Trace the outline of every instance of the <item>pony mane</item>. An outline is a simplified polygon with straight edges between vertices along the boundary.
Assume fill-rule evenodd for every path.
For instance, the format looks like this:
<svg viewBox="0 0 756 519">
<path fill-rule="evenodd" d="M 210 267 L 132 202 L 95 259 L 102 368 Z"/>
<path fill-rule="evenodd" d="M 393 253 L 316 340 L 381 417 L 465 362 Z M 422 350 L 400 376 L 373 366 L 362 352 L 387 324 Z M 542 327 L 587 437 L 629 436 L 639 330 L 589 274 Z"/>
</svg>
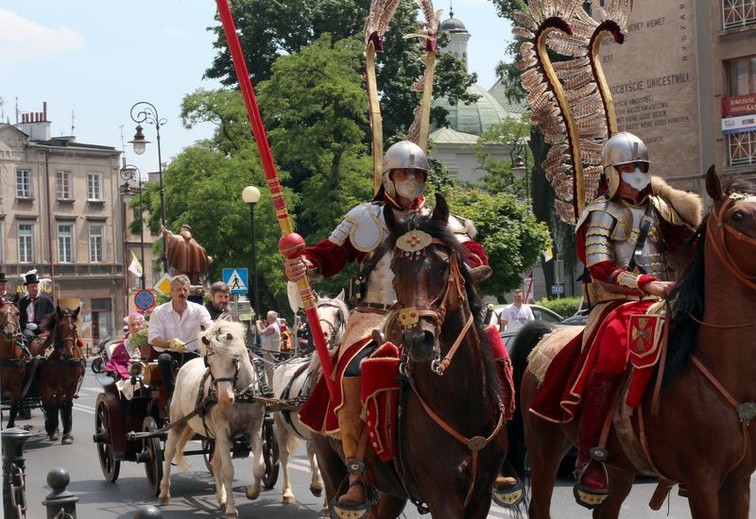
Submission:
<svg viewBox="0 0 756 519">
<path fill-rule="evenodd" d="M 484 305 L 473 280 L 463 260 L 464 253 L 461 245 L 449 227 L 447 220 L 434 219 L 429 215 L 423 215 L 419 213 L 413 213 L 392 229 L 389 238 L 389 244 L 392 249 L 396 249 L 396 241 L 403 235 L 410 231 L 417 230 L 425 232 L 435 239 L 439 240 L 446 247 L 455 252 L 455 256 L 458 263 L 460 273 L 464 280 L 468 304 L 474 320 L 474 325 L 480 341 L 482 353 L 484 357 L 487 380 L 496 382 L 487 385 L 489 394 L 492 398 L 502 398 L 503 390 L 498 381 L 499 379 L 494 367 L 491 349 L 483 320 L 483 313 Z"/>
<path fill-rule="evenodd" d="M 207 339 L 215 348 L 228 350 L 235 349 L 234 345 L 239 344 L 238 349 L 242 350 L 246 348 L 244 341 L 245 331 L 245 327 L 243 323 L 219 319 L 208 329 L 200 334 L 200 344 L 204 344 L 204 339 Z M 230 333 L 237 341 L 232 342 L 219 340 L 219 337 Z"/>
<path fill-rule="evenodd" d="M 710 216 L 710 211 L 704 218 L 691 240 L 695 243 L 692 259 L 687 268 L 681 280 L 677 285 L 670 297 L 672 304 L 671 324 L 666 362 L 667 364 L 663 377 L 662 389 L 666 390 L 677 379 L 689 362 L 696 347 L 696 339 L 699 327 L 699 322 L 703 317 L 705 302 L 705 272 L 704 247 L 707 236 L 707 223 Z M 756 182 L 731 181 L 723 188 L 726 194 L 737 192 L 755 192 Z"/>
</svg>

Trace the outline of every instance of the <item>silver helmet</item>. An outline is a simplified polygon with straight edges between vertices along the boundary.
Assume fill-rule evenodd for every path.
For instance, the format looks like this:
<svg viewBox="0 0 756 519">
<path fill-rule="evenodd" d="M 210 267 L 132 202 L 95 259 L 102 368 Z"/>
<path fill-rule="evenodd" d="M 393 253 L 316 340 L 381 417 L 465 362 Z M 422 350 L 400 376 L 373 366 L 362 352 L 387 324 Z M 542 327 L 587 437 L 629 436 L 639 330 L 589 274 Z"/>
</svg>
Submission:
<svg viewBox="0 0 756 519">
<path fill-rule="evenodd" d="M 607 196 L 610 198 L 615 195 L 619 187 L 621 176 L 615 166 L 623 164 L 640 162 L 650 165 L 647 147 L 640 138 L 628 132 L 619 132 L 611 137 L 604 146 L 602 155 L 603 169 L 608 185 Z"/>
<path fill-rule="evenodd" d="M 391 146 L 384 155 L 382 173 L 382 183 L 386 192 L 392 199 L 396 199 L 397 193 L 396 184 L 390 177 L 390 172 L 399 169 L 418 170 L 424 172 L 426 176 L 429 169 L 429 164 L 425 153 L 420 147 L 411 141 L 403 140 Z"/>
</svg>

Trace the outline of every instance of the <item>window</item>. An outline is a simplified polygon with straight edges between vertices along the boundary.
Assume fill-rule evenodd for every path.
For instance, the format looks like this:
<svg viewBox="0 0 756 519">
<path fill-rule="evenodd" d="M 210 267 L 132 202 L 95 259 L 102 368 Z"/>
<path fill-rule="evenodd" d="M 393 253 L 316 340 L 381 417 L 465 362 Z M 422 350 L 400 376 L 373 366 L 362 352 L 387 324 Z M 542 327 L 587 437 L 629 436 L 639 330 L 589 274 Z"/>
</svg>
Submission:
<svg viewBox="0 0 756 519">
<path fill-rule="evenodd" d="M 87 173 L 87 199 L 90 201 L 103 201 L 102 176 L 100 173 Z"/>
<path fill-rule="evenodd" d="M 33 244 L 33 236 L 34 226 L 30 223 L 18 223 L 18 259 L 19 263 L 34 263 Z"/>
<path fill-rule="evenodd" d="M 71 200 L 72 198 L 71 171 L 58 171 L 56 174 L 56 196 L 57 200 Z"/>
<path fill-rule="evenodd" d="M 749 24 L 756 23 L 756 2 L 753 0 L 721 0 L 722 4 L 722 16 L 723 28 L 725 30 L 744 26 Z"/>
<path fill-rule="evenodd" d="M 21 198 L 32 198 L 31 185 L 31 171 L 23 169 L 17 169 L 16 172 L 16 197 Z"/>
<path fill-rule="evenodd" d="M 756 93 L 756 55 L 731 60 L 726 62 L 729 95 L 734 96 L 747 95 L 752 93 Z"/>
<path fill-rule="evenodd" d="M 73 263 L 73 224 L 69 223 L 59 223 L 57 231 L 58 237 L 58 262 L 63 263 Z"/>
<path fill-rule="evenodd" d="M 100 263 L 104 261 L 103 236 L 104 226 L 101 224 L 96 224 L 90 223 L 89 228 L 89 258 L 91 263 Z"/>
<path fill-rule="evenodd" d="M 727 135 L 728 149 L 728 166 L 756 165 L 756 132 L 745 132 L 741 133 L 731 134 Z"/>
</svg>

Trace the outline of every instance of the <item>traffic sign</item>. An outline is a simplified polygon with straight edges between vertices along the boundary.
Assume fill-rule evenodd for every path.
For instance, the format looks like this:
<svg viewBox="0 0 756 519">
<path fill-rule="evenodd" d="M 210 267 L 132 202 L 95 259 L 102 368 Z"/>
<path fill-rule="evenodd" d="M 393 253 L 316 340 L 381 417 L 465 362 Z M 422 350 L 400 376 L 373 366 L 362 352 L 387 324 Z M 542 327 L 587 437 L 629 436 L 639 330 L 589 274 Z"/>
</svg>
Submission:
<svg viewBox="0 0 756 519">
<path fill-rule="evenodd" d="M 153 287 L 156 291 L 166 296 L 170 295 L 170 285 L 171 277 L 168 273 L 164 273 L 163 275 Z"/>
<path fill-rule="evenodd" d="M 147 290 L 141 290 L 136 293 L 134 297 L 134 301 L 136 308 L 143 311 L 151 308 L 155 305 L 156 301 L 154 295 L 151 291 Z"/>
<path fill-rule="evenodd" d="M 243 294 L 249 292 L 248 287 L 249 283 L 248 278 L 248 268 L 224 268 L 222 272 L 223 281 L 229 286 L 231 294 Z"/>
<path fill-rule="evenodd" d="M 556 283 L 551 285 L 551 293 L 554 295 L 563 295 L 565 287 L 564 288 L 564 283 Z"/>
</svg>

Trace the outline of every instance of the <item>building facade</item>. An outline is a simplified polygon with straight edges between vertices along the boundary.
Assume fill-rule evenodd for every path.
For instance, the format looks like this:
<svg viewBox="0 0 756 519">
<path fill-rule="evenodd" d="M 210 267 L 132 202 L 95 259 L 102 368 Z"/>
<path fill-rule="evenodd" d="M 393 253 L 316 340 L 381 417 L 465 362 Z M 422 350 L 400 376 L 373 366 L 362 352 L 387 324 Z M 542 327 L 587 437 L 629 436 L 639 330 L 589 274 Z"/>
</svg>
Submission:
<svg viewBox="0 0 756 519">
<path fill-rule="evenodd" d="M 121 152 L 110 146 L 77 143 L 73 136 L 52 137 L 45 104 L 42 112 L 22 113 L 18 124 L 0 124 L 0 268 L 10 280 L 9 288 L 23 291 L 23 274 L 35 268 L 39 278 L 51 280 L 41 286 L 56 301 L 62 299 L 78 299 L 81 304 L 79 336 L 92 347 L 107 336 L 121 333 L 122 321 L 128 310 L 127 297 L 132 288 L 138 288 L 138 278 L 125 268 L 132 260 L 131 249 L 139 259 L 140 235 L 129 233 L 126 226 L 136 215 L 127 205 L 136 190 L 121 179 Z"/>
</svg>

